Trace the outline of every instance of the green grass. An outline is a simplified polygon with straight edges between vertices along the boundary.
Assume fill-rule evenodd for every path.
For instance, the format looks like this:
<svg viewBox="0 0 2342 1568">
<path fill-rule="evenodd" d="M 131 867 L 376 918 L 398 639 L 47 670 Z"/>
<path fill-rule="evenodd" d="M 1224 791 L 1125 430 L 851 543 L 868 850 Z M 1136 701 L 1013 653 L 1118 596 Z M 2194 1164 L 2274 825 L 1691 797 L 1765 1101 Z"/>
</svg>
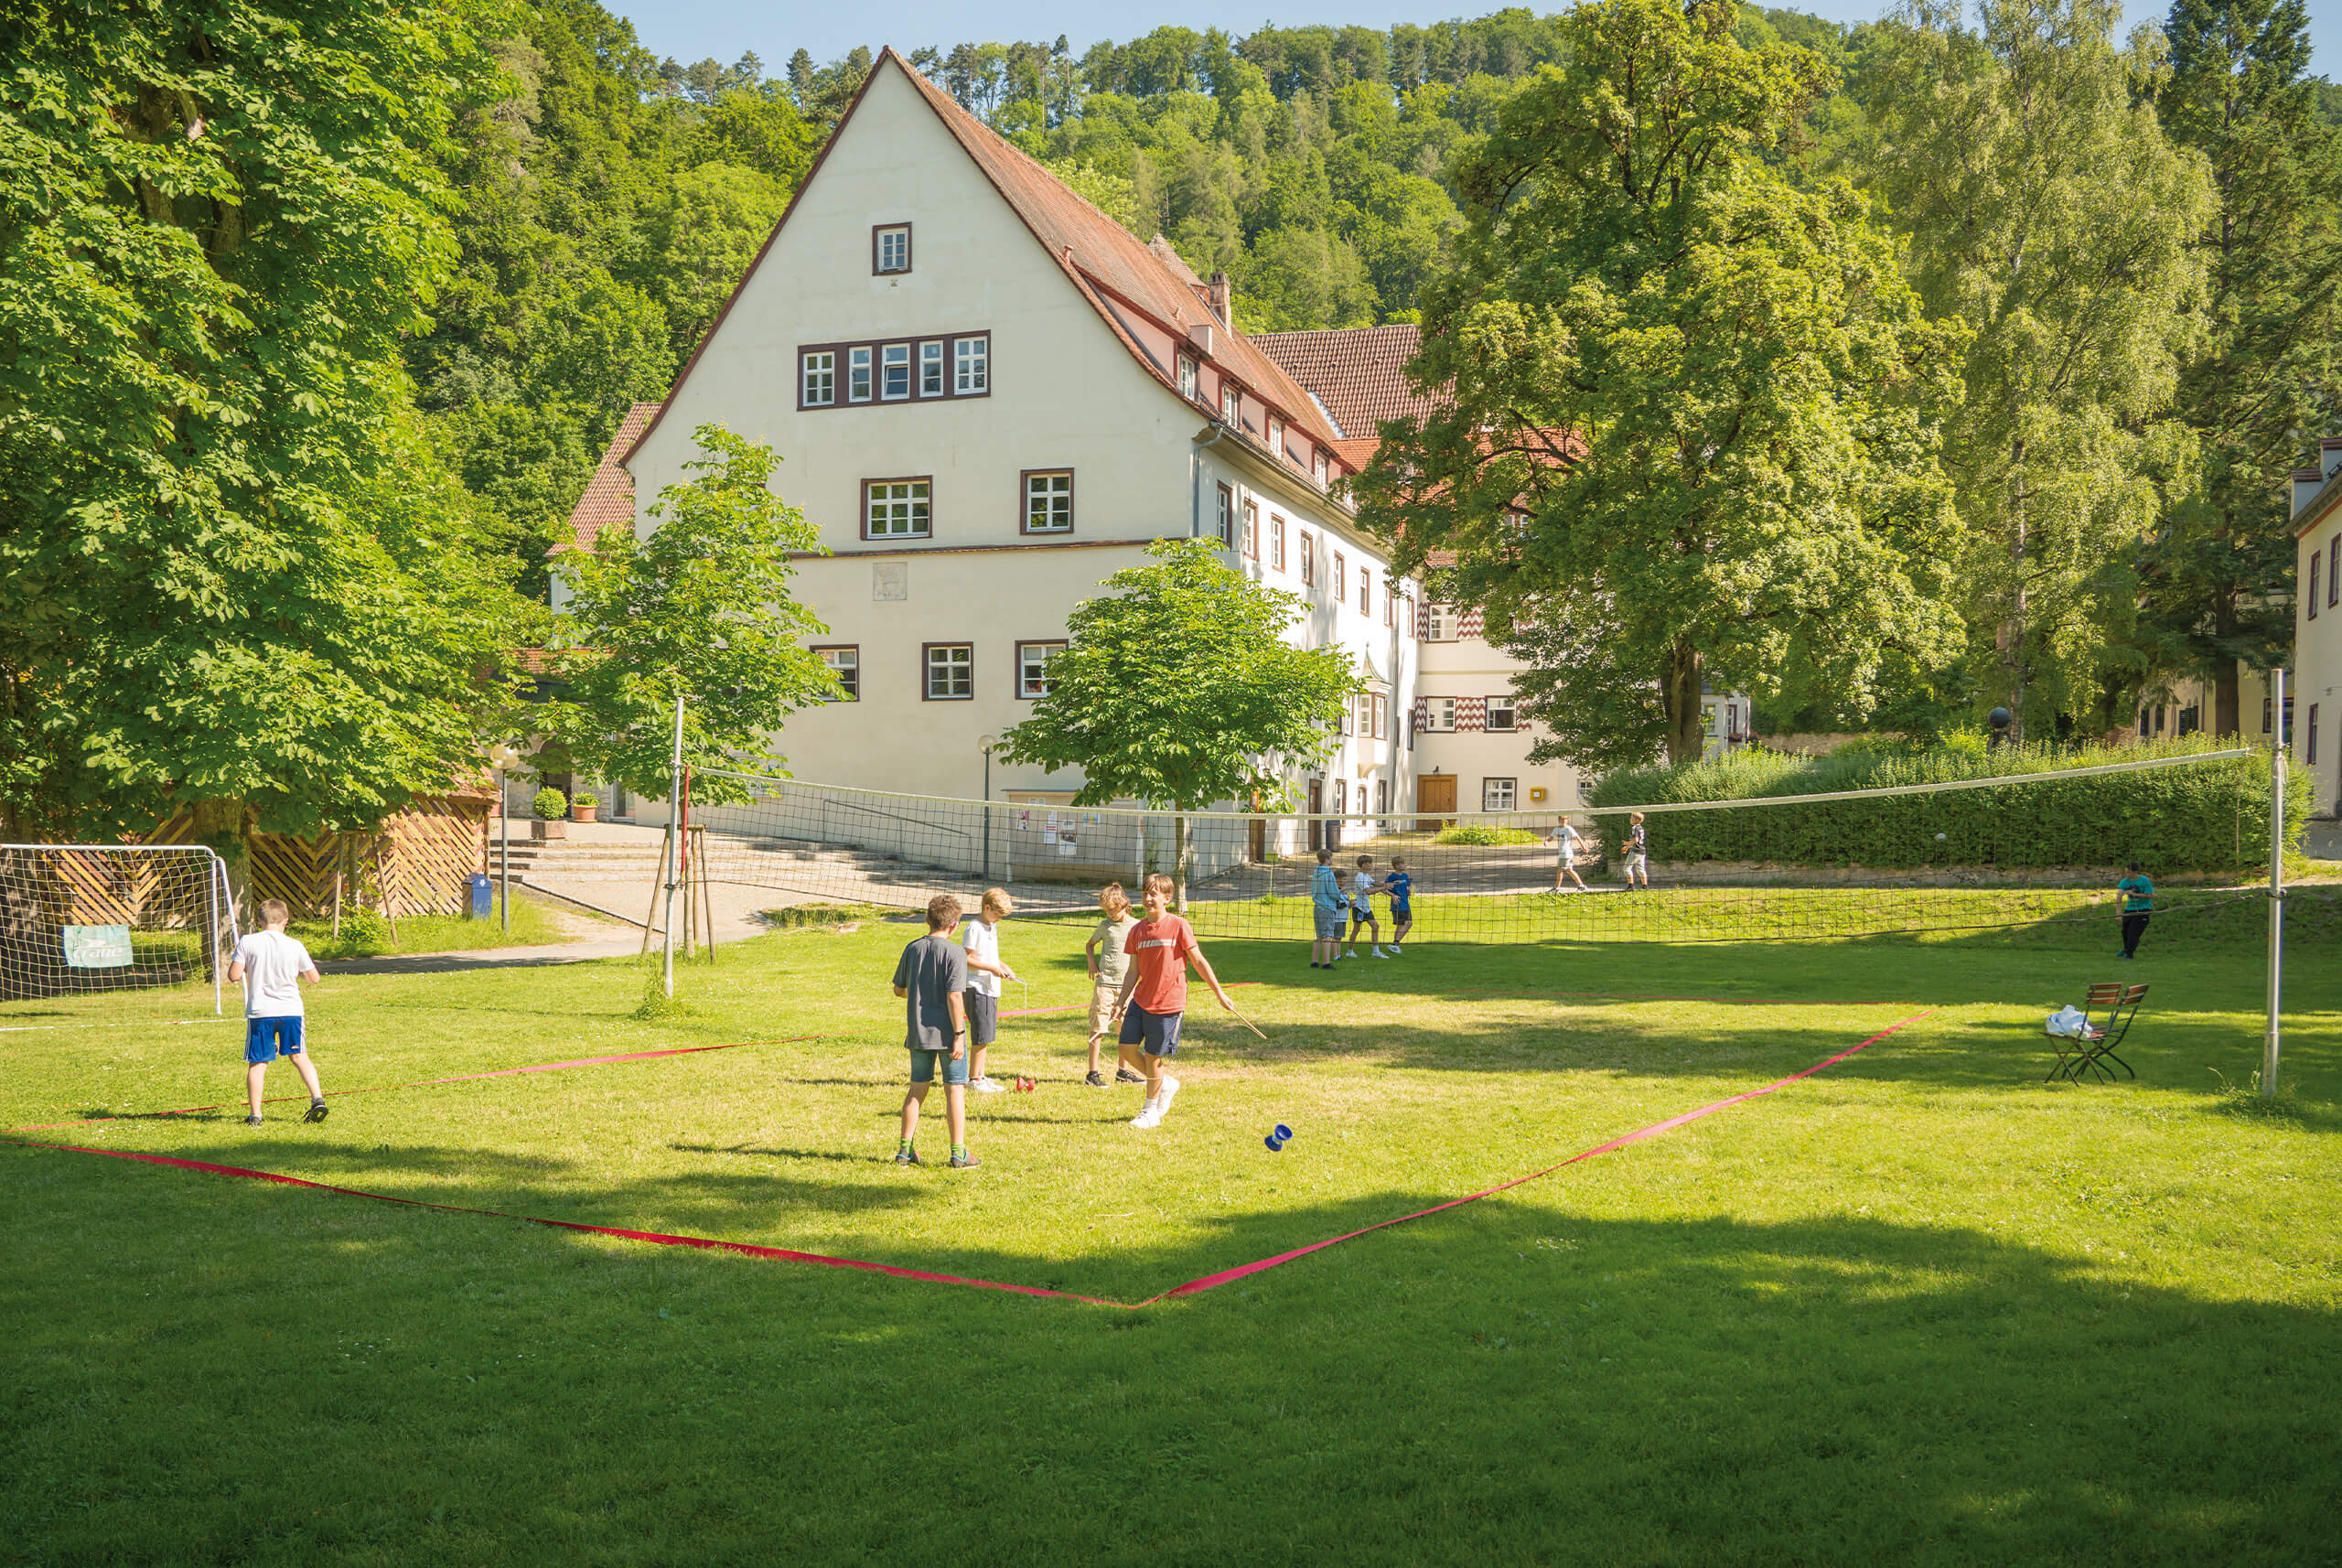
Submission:
<svg viewBox="0 0 2342 1568">
<path fill-rule="evenodd" d="M 1266 1045 L 1201 1007 L 1192 1016 L 1178 1107 L 1155 1134 L 1127 1129 L 1135 1092 L 1080 1089 L 1079 1012 L 1008 1022 L 994 1072 L 1037 1072 L 1041 1092 L 977 1101 L 975 1173 L 891 1166 L 901 1061 L 888 972 L 909 928 L 885 922 L 762 938 L 686 971 L 687 1018 L 641 1024 L 637 964 L 333 980 L 314 994 L 312 1034 L 328 1089 L 354 1089 L 562 1058 L 757 1040 L 736 1050 L 341 1098 L 324 1126 L 122 1114 L 234 1099 L 240 1079 L 232 1025 L 1 1034 L 0 1121 L 118 1116 L 62 1135 L 470 1207 L 757 1242 L 1133 1300 L 1194 1277 L 1444 1200 L 1801 1069 L 1915 1013 L 1928 1015 L 1842 1066 L 1660 1138 L 1201 1295 L 1129 1312 L 639 1244 L 55 1152 L 0 1150 L 0 1305 L 9 1325 L 0 1487 L 8 1563 L 2281 1563 L 2332 1562 L 2342 1455 L 2331 1413 L 2342 1391 L 2335 965 L 2294 947 L 2285 1097 L 2274 1113 L 2231 1091 L 2259 1063 L 2257 955 L 2156 939 L 2136 965 L 2032 937 L 1821 944 L 1423 946 L 1317 976 L 1296 943 L 1212 947 Z M 2045 1088 L 2041 1015 L 2116 971 L 2156 988 L 2131 1049 L 2138 1083 Z M 1083 997 L 1078 923 L 1012 920 L 1003 944 L 1039 1006 Z M 0 1025 L 74 1023 L 125 1005 L 119 997 L 0 1009 Z M 1739 1004 L 1519 995 L 1527 991 L 1741 997 Z M 1280 1155 L 1258 1141 L 1280 1119 L 1299 1133 Z"/>
<path fill-rule="evenodd" d="M 575 940 L 575 931 L 579 927 L 605 928 L 614 935 L 627 928 L 585 912 L 563 908 L 558 914 L 543 900 L 518 892 L 510 902 L 510 930 L 506 930 L 500 908 L 487 919 L 444 914 L 402 916 L 393 940 L 387 923 L 371 911 L 346 912 L 338 939 L 329 919 L 295 921 L 287 929 L 320 961 L 554 944 Z"/>
</svg>

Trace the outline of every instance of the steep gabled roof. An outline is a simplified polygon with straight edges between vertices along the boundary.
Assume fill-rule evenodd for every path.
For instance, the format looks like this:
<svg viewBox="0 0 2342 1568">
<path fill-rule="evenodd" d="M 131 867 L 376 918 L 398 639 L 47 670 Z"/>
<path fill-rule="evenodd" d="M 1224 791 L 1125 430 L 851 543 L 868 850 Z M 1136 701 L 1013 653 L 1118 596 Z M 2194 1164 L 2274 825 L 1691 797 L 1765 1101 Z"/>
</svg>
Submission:
<svg viewBox="0 0 2342 1568">
<path fill-rule="evenodd" d="M 1370 456 L 1380 421 L 1432 412 L 1436 401 L 1415 392 L 1403 372 L 1421 345 L 1421 328 L 1411 323 L 1371 328 L 1262 334 L 1250 340 L 1325 404 L 1348 443 L 1364 442 Z"/>
<path fill-rule="evenodd" d="M 663 406 L 656 403 L 634 403 L 613 435 L 586 490 L 571 512 L 566 528 L 547 553 L 557 554 L 571 549 L 596 550 L 605 531 L 615 528 L 632 529 L 635 520 L 633 479 L 622 463 Z"/>
</svg>

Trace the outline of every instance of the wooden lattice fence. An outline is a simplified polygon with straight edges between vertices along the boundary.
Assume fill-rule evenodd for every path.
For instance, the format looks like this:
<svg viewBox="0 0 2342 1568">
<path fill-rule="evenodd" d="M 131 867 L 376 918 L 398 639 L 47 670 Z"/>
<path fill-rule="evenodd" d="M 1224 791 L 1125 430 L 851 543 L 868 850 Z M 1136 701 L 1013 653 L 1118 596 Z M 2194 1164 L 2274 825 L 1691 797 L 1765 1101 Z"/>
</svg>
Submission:
<svg viewBox="0 0 2342 1568">
<path fill-rule="evenodd" d="M 245 903 L 252 906 L 267 897 L 284 898 L 296 918 L 328 917 L 333 912 L 338 874 L 344 907 L 363 907 L 392 916 L 463 912 L 467 875 L 487 870 L 489 826 L 497 801 L 490 793 L 466 792 L 417 797 L 375 832 L 324 833 L 309 837 L 254 832 L 249 837 L 250 861 Z M 149 843 L 187 843 L 193 838 L 193 817 L 181 811 L 147 834 Z"/>
</svg>

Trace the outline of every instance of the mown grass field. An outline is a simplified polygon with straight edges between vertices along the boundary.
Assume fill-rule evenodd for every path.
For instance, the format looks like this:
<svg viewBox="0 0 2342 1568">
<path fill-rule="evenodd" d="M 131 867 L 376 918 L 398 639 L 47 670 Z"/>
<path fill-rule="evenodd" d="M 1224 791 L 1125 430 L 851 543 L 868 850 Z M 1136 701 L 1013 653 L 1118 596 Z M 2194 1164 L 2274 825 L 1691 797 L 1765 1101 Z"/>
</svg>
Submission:
<svg viewBox="0 0 2342 1568">
<path fill-rule="evenodd" d="M 688 974 L 689 1018 L 636 1022 L 644 975 L 632 964 L 333 980 L 312 995 L 312 1038 L 331 1091 L 330 1121 L 239 1126 L 237 1028 L 167 1023 L 167 997 L 0 1007 L 0 1122 L 105 1121 L 17 1134 L 259 1168 L 401 1197 L 814 1251 L 1126 1300 L 1483 1187 L 1804 1068 L 1900 1022 L 1905 1026 L 1828 1071 L 1648 1142 L 1211 1291 L 1130 1311 L 640 1243 L 25 1146 L 2 1149 L 0 1563 L 2332 1563 L 2342 1497 L 2342 1213 L 2334 965 L 2295 946 L 2283 1107 L 2221 1092 L 2258 1065 L 2260 967 L 2247 946 L 2186 946 L 2176 923 L 2129 966 L 2093 930 L 1913 942 L 1431 945 L 1316 974 L 1299 943 L 1219 942 L 1212 954 L 1268 1042 L 1198 1008 L 1173 1115 L 1152 1134 L 1126 1128 L 1137 1091 L 1081 1089 L 1078 1011 L 1010 1021 L 993 1070 L 1036 1073 L 1041 1090 L 976 1101 L 977 1172 L 891 1165 L 902 1069 L 890 966 L 908 928 L 811 929 L 736 946 Z M 2117 972 L 2155 986 L 2129 1056 L 2137 1083 L 2045 1088 L 2041 1015 Z M 1082 999 L 1079 926 L 1013 920 L 1004 941 L 1037 1008 Z M 378 1086 L 580 1057 L 751 1041 L 735 1048 L 412 1090 Z M 1259 1140 L 1280 1119 L 1299 1133 L 1281 1155 Z M 108 1007 L 149 1022 L 88 1029 Z"/>
</svg>

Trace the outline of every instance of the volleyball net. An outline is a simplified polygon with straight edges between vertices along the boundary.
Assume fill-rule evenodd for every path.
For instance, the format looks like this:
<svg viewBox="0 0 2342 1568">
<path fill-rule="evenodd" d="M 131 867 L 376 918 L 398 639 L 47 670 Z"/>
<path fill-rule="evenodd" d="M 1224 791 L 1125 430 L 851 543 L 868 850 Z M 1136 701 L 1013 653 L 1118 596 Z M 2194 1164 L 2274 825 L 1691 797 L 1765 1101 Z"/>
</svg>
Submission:
<svg viewBox="0 0 2342 1568">
<path fill-rule="evenodd" d="M 685 807 L 692 879 L 768 892 L 775 923 L 793 923 L 819 908 L 910 915 L 944 892 L 971 908 L 985 887 L 1007 888 L 1025 916 L 1086 914 L 1104 884 L 1120 883 L 1135 901 L 1148 874 L 1186 872 L 1187 916 L 1203 936 L 1306 940 L 1318 900 L 1318 851 L 1327 852 L 1346 907 L 1370 910 L 1386 940 L 1403 920 L 1409 941 L 1767 941 L 2045 928 L 2111 940 L 2120 923 L 2111 885 L 2136 851 L 2141 824 L 2107 806 L 2097 781 L 2132 772 L 2194 779 L 2190 802 L 2218 805 L 2156 875 L 2155 916 L 2197 922 L 2204 931 L 2250 940 L 2266 902 L 2253 882 L 2268 864 L 2269 799 L 2251 787 L 2257 754 L 2233 749 L 2066 770 L 1811 794 L 1588 806 L 1567 811 L 1324 814 L 1089 807 L 1034 796 L 992 801 L 888 793 L 725 770 L 699 770 L 754 797 L 739 805 Z M 2054 822 L 2058 843 L 2080 847 L 2075 865 L 2044 867 L 2027 848 Z M 1642 814 L 1643 867 L 1631 876 L 1636 813 Z"/>
</svg>

